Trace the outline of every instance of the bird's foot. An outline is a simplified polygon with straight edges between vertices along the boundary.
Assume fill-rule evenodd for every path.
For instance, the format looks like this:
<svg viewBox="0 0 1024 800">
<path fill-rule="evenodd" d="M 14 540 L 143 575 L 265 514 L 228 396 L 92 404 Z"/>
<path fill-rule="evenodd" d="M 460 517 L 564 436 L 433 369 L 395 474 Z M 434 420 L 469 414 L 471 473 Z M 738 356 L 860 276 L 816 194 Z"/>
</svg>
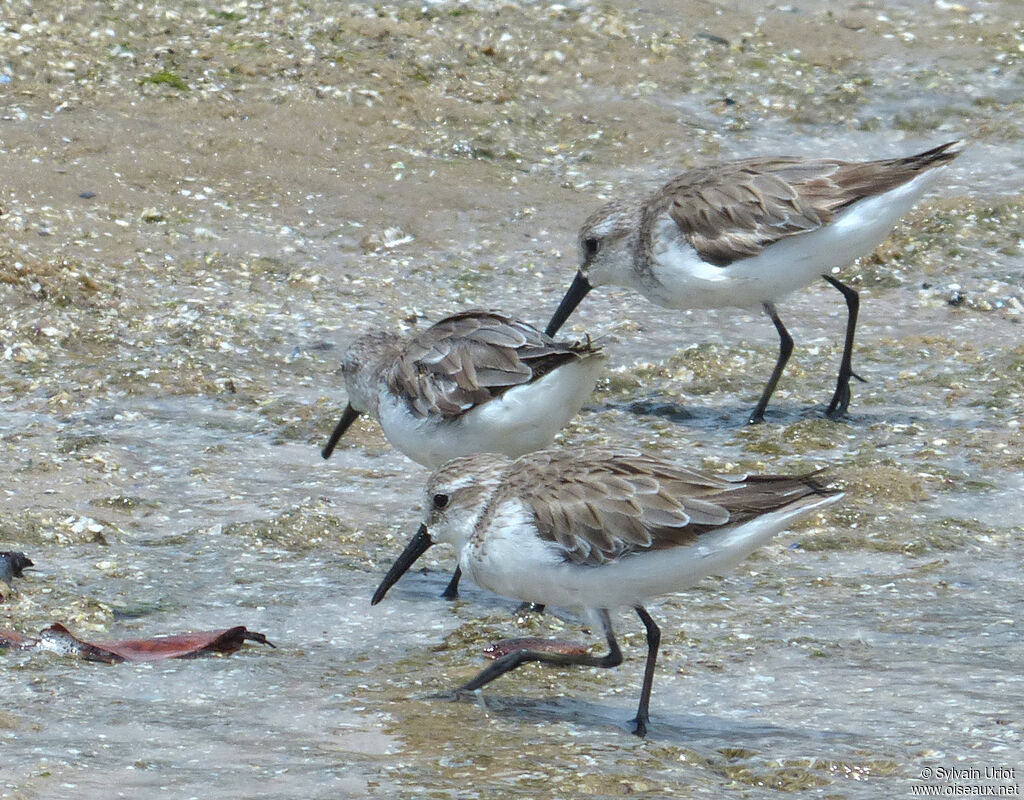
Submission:
<svg viewBox="0 0 1024 800">
<path fill-rule="evenodd" d="M 461 687 L 453 689 L 441 690 L 424 696 L 432 699 L 443 700 L 451 702 L 456 702 L 464 699 L 472 693 L 466 691 Z"/>
<path fill-rule="evenodd" d="M 856 379 L 861 382 L 866 383 L 866 379 L 851 371 L 848 373 L 841 373 L 837 381 L 837 385 L 834 393 L 826 410 L 826 416 L 834 421 L 838 420 L 845 416 L 851 399 L 851 394 L 849 383 L 851 377 Z"/>
<path fill-rule="evenodd" d="M 634 726 L 632 732 L 635 735 L 642 738 L 645 738 L 647 734 L 647 727 L 649 723 L 649 719 L 648 715 L 639 715 L 632 720 L 631 721 Z"/>
<path fill-rule="evenodd" d="M 445 589 L 441 595 L 441 598 L 451 601 L 452 600 L 458 599 L 459 595 L 458 589 L 461 577 L 461 570 L 457 569 L 453 575 Z"/>
</svg>

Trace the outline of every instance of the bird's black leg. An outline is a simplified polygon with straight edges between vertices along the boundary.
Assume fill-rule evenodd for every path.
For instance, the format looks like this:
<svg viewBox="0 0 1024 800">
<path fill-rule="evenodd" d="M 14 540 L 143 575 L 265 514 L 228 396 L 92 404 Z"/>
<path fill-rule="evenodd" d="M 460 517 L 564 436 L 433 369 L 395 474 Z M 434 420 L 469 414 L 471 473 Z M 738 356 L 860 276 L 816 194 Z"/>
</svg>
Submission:
<svg viewBox="0 0 1024 800">
<path fill-rule="evenodd" d="M 441 596 L 445 600 L 456 600 L 459 596 L 458 587 L 460 582 L 462 573 L 461 566 L 457 566 L 449 582 Z M 544 614 L 545 605 L 539 604 L 523 603 L 517 611 L 519 613 L 530 612 Z"/>
<path fill-rule="evenodd" d="M 615 667 L 622 663 L 623 658 L 613 632 L 607 610 L 601 609 L 599 613 L 609 649 L 608 653 L 603 656 L 577 655 L 541 652 L 524 649 L 511 652 L 495 661 L 467 683 L 455 690 L 455 694 L 474 691 L 484 686 L 502 675 L 526 663 L 538 662 L 556 665 L 577 665 L 607 668 Z"/>
<path fill-rule="evenodd" d="M 659 649 L 661 633 L 659 628 L 645 609 L 640 606 L 634 606 L 635 610 L 645 626 L 648 646 L 648 652 L 643 681 L 640 701 L 636 717 L 634 721 L 635 725 L 634 733 L 638 736 L 645 737 L 649 720 L 649 704 L 657 655 Z"/>
<path fill-rule="evenodd" d="M 867 381 L 852 371 L 852 353 L 855 330 L 859 308 L 859 296 L 856 291 L 829 275 L 822 275 L 824 279 L 843 294 L 848 308 L 848 318 L 843 352 L 835 391 L 826 411 L 826 415 L 833 420 L 838 419 L 845 415 L 851 398 L 849 383 L 851 376 L 862 382 Z"/>
<path fill-rule="evenodd" d="M 457 566 L 448 585 L 447 586 L 441 596 L 443 599 L 450 600 L 458 599 L 459 595 L 458 588 L 461 577 L 461 566 Z"/>
<path fill-rule="evenodd" d="M 780 336 L 780 345 L 779 356 L 771 376 L 756 406 L 749 419 L 748 424 L 757 424 L 764 421 L 764 413 L 770 398 L 773 393 L 793 350 L 793 340 L 777 314 L 774 304 L 770 303 L 764 303 L 763 308 L 774 324 Z"/>
</svg>

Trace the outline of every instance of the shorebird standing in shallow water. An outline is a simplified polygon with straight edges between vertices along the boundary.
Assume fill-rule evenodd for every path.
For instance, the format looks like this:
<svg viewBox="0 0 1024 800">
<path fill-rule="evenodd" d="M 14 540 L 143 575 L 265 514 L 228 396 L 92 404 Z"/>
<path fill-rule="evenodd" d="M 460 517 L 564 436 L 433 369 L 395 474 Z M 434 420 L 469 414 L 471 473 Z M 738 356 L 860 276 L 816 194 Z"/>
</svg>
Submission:
<svg viewBox="0 0 1024 800">
<path fill-rule="evenodd" d="M 343 371 L 350 401 L 321 454 L 328 459 L 341 437 L 362 412 L 379 421 L 385 435 L 394 446 L 417 463 L 434 468 L 455 457 L 480 452 L 493 452 L 516 456 L 548 446 L 558 431 L 577 413 L 594 388 L 606 356 L 591 342 L 556 341 L 527 323 L 497 311 L 475 309 L 454 314 L 407 340 L 392 332 L 380 331 L 361 336 L 348 349 L 343 360 Z M 450 599 L 457 596 L 458 570 L 443 595 Z"/>
<path fill-rule="evenodd" d="M 658 305 L 675 309 L 761 306 L 774 324 L 781 340 L 777 363 L 748 422 L 759 424 L 794 345 L 776 310 L 775 302 L 820 276 L 842 293 L 848 308 L 848 321 L 836 388 L 826 412 L 833 420 L 845 415 L 850 399 L 850 377 L 862 379 L 852 371 L 851 360 L 859 302 L 858 293 L 828 273 L 830 269 L 850 262 L 877 247 L 935 179 L 939 168 L 950 163 L 959 153 L 963 142 L 951 142 L 913 156 L 866 162 L 784 157 L 753 158 L 693 169 L 679 175 L 653 194 L 612 201 L 587 218 L 578 233 L 583 263 L 545 331 L 553 336 L 592 287 L 608 284 L 633 288 Z"/>
<path fill-rule="evenodd" d="M 604 657 L 520 649 L 504 655 L 455 692 L 471 692 L 527 662 L 612 668 L 623 662 L 607 610 L 624 605 L 634 609 L 646 628 L 648 651 L 634 733 L 645 736 L 660 629 L 642 605 L 647 599 L 685 589 L 707 575 L 723 573 L 798 519 L 841 498 L 812 475 L 728 477 L 709 475 L 628 449 L 588 448 L 571 452 L 547 449 L 514 460 L 491 453 L 454 459 L 432 474 L 427 482 L 425 519 L 416 535 L 385 576 L 371 600 L 376 605 L 404 572 L 435 542 L 447 542 L 459 548 L 461 569 L 479 586 L 525 602 L 584 608 L 593 612 L 610 649 Z"/>
</svg>

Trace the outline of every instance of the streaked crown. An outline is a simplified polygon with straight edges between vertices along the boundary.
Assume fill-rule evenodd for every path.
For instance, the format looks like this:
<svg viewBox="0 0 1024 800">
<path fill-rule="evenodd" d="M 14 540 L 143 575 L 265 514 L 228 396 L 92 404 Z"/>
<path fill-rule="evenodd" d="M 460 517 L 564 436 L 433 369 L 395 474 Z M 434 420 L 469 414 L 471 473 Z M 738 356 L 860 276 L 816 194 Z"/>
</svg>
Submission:
<svg viewBox="0 0 1024 800">
<path fill-rule="evenodd" d="M 635 282 L 633 265 L 641 219 L 641 204 L 635 199 L 613 201 L 601 207 L 585 220 L 579 231 L 578 240 L 581 257 L 580 272 L 586 276 L 592 286 L 607 284 L 625 286 L 634 286 Z"/>
<path fill-rule="evenodd" d="M 347 349 L 342 360 L 342 369 L 351 406 L 357 411 L 378 417 L 379 388 L 386 371 L 395 360 L 400 350 L 402 339 L 399 335 L 385 331 L 377 331 L 358 337 Z"/>
<path fill-rule="evenodd" d="M 492 496 L 512 463 L 512 459 L 504 455 L 485 453 L 456 458 L 444 464 L 432 474 L 428 480 L 426 491 L 424 522 L 434 542 L 445 542 L 461 547 L 473 534 Z"/>
</svg>

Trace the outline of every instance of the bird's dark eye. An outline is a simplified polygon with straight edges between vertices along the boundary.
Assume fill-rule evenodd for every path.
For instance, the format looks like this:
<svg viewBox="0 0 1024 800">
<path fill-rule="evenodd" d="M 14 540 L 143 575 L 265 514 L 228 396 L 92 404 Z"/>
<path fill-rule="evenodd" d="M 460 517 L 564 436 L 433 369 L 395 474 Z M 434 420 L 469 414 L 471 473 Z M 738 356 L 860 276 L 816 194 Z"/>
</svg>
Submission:
<svg viewBox="0 0 1024 800">
<path fill-rule="evenodd" d="M 448 504 L 450 500 L 449 494 L 434 494 L 432 499 L 434 507 L 437 509 L 444 509 Z"/>
<path fill-rule="evenodd" d="M 594 237 L 588 237 L 582 240 L 582 244 L 585 256 L 591 258 L 597 254 L 600 248 L 600 240 Z"/>
</svg>

